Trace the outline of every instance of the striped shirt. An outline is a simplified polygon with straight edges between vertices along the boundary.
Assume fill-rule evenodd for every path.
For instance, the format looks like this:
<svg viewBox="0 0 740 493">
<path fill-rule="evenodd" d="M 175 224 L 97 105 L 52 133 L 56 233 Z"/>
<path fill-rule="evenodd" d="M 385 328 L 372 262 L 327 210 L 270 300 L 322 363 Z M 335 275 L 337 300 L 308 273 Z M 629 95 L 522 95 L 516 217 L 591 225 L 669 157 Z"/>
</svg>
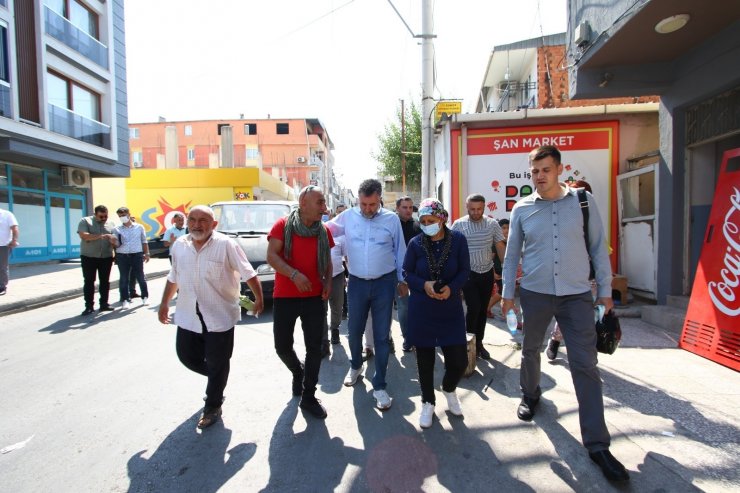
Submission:
<svg viewBox="0 0 740 493">
<path fill-rule="evenodd" d="M 471 271 L 478 273 L 484 273 L 490 271 L 494 265 L 492 249 L 494 244 L 505 240 L 502 230 L 497 221 L 491 217 L 485 216 L 479 221 L 474 221 L 470 220 L 469 216 L 465 216 L 453 222 L 452 229 L 460 232 L 466 237 L 469 251 Z"/>
<path fill-rule="evenodd" d="M 240 286 L 240 278 L 246 281 L 257 275 L 253 269 L 244 252 L 231 238 L 214 231 L 211 236 L 199 251 L 196 250 L 189 234 L 178 238 L 172 247 L 172 266 L 167 281 L 177 284 L 178 292 L 175 317 L 176 324 L 186 330 L 201 333 L 202 329 L 196 310 L 197 305 L 209 332 L 223 332 L 232 328 L 241 317 L 239 304 Z"/>
<path fill-rule="evenodd" d="M 116 248 L 116 252 L 120 254 L 130 254 L 143 252 L 143 244 L 147 243 L 145 231 L 142 225 L 138 224 L 134 224 L 130 226 L 121 225 L 115 229 L 119 245 Z"/>
<path fill-rule="evenodd" d="M 518 262 L 522 259 L 522 275 L 520 283 L 522 288 L 539 293 L 560 296 L 585 293 L 591 290 L 589 278 L 589 251 L 595 268 L 598 297 L 611 297 L 611 267 L 608 256 L 606 236 L 596 204 L 591 194 L 587 193 L 589 205 L 589 221 L 588 226 L 590 246 L 587 253 L 583 231 L 583 217 L 577 195 L 577 189 L 566 188 L 567 193 L 559 200 L 544 200 L 536 192 L 518 201 L 511 212 L 510 227 L 503 269 L 503 299 L 514 299 Z"/>
</svg>

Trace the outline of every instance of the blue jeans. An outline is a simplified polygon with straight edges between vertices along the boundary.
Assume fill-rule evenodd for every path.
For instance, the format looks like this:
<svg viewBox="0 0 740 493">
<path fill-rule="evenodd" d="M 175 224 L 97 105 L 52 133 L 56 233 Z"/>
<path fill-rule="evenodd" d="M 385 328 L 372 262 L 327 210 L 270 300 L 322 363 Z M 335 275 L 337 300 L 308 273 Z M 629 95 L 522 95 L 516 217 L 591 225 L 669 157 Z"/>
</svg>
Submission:
<svg viewBox="0 0 740 493">
<path fill-rule="evenodd" d="M 350 275 L 348 293 L 349 324 L 348 325 L 352 369 L 359 369 L 362 364 L 362 339 L 368 314 L 372 313 L 373 325 L 373 336 L 375 347 L 375 373 L 372 379 L 373 390 L 382 390 L 386 388 L 386 373 L 389 356 L 389 338 L 392 315 L 392 306 L 397 286 L 397 272 L 393 271 L 376 279 L 367 280 Z"/>
<path fill-rule="evenodd" d="M 408 308 L 409 299 L 409 295 L 401 297 L 396 289 L 395 296 L 397 311 L 397 315 L 403 338 L 403 344 L 405 350 L 407 344 L 406 340 L 407 336 Z"/>
<path fill-rule="evenodd" d="M 129 254 L 116 254 L 116 260 L 119 270 L 119 283 L 120 301 L 130 300 L 130 291 L 129 282 L 131 277 L 135 277 L 141 288 L 141 298 L 149 298 L 148 289 L 144 273 L 143 260 L 143 252 Z"/>
</svg>

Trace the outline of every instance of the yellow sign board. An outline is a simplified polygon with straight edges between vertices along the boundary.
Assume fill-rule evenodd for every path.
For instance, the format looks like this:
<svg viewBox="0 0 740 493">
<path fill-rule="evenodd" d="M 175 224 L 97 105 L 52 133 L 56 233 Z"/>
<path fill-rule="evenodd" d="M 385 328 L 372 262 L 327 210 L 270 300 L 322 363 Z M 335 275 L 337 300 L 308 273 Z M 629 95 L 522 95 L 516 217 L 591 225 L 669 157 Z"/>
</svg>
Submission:
<svg viewBox="0 0 740 493">
<path fill-rule="evenodd" d="M 462 102 L 458 101 L 439 101 L 436 106 L 435 113 L 436 119 L 439 119 L 443 113 L 449 114 L 457 114 L 461 113 L 462 107 Z"/>
</svg>

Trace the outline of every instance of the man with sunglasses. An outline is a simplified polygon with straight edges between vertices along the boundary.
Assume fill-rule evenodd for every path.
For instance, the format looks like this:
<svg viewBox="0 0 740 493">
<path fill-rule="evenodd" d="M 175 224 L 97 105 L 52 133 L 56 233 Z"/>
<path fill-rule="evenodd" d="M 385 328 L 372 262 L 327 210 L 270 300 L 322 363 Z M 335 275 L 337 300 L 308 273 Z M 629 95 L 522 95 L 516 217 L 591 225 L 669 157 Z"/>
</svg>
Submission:
<svg viewBox="0 0 740 493">
<path fill-rule="evenodd" d="M 96 276 L 99 282 L 99 308 L 101 312 L 115 310 L 108 304 L 109 288 L 109 279 L 113 261 L 113 250 L 117 242 L 114 232 L 116 226 L 112 221 L 108 221 L 108 209 L 103 205 L 97 205 L 94 210 L 94 215 L 82 218 L 78 225 L 78 234 L 81 238 L 80 249 L 81 266 L 83 270 L 85 309 L 80 315 L 85 316 L 94 313 L 94 296 Z"/>
</svg>

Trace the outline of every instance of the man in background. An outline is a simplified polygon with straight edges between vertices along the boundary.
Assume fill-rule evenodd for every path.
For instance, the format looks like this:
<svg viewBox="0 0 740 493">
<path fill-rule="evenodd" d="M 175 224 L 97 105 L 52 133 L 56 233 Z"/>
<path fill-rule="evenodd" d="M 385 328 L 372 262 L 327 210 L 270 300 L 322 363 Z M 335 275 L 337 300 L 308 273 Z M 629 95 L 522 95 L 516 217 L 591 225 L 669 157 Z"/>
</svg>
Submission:
<svg viewBox="0 0 740 493">
<path fill-rule="evenodd" d="M 396 212 L 399 218 L 403 232 L 406 247 L 412 238 L 421 233 L 419 222 L 413 218 L 414 208 L 413 198 L 407 196 L 403 196 L 396 200 Z M 409 297 L 407 293 L 404 297 L 398 291 L 395 298 L 397 310 L 398 319 L 403 338 L 403 342 L 402 347 L 404 352 L 409 352 L 413 349 L 406 341 L 407 335 L 408 305 Z"/>
<path fill-rule="evenodd" d="M 7 287 L 9 278 L 9 259 L 11 250 L 19 245 L 19 226 L 16 218 L 12 212 L 0 208 L 0 295 L 5 295 L 7 291 Z"/>
<path fill-rule="evenodd" d="M 110 285 L 109 281 L 110 273 L 112 267 L 114 247 L 117 243 L 117 239 L 114 233 L 116 225 L 108 219 L 108 208 L 103 205 L 97 205 L 94 210 L 94 215 L 81 218 L 78 227 L 78 234 L 81 238 L 80 249 L 81 267 L 83 272 L 85 309 L 81 315 L 85 316 L 93 313 L 95 282 L 97 276 L 99 283 L 99 308 L 101 312 L 114 310 L 108 303 Z"/>
</svg>

